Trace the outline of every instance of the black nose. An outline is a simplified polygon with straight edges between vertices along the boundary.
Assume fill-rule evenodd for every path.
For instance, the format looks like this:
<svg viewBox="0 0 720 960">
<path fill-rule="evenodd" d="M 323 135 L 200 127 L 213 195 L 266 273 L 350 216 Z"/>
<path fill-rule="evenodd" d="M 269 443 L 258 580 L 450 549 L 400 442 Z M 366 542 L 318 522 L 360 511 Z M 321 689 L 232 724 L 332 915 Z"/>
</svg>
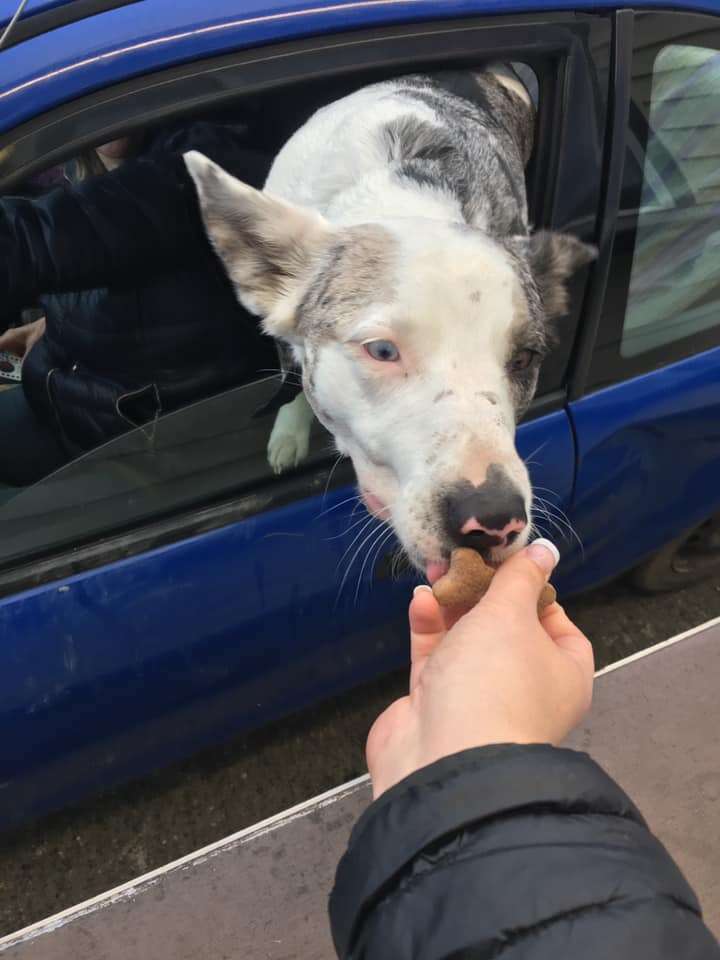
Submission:
<svg viewBox="0 0 720 960">
<path fill-rule="evenodd" d="M 474 548 L 481 551 L 500 546 L 509 546 L 528 525 L 523 496 L 500 466 L 492 465 L 488 470 L 486 482 L 477 487 L 464 480 L 453 487 L 445 497 L 445 530 L 453 543 Z"/>
</svg>

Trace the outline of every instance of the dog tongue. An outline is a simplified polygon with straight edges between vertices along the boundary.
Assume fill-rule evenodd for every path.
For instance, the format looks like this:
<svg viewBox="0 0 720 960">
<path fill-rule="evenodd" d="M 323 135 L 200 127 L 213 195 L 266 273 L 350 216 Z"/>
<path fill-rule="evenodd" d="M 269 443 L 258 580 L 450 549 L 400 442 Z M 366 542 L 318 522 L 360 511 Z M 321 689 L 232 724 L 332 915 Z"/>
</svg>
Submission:
<svg viewBox="0 0 720 960">
<path fill-rule="evenodd" d="M 426 576 L 431 586 L 449 571 L 449 562 L 445 561 L 441 562 L 433 562 L 429 563 L 426 569 Z"/>
</svg>

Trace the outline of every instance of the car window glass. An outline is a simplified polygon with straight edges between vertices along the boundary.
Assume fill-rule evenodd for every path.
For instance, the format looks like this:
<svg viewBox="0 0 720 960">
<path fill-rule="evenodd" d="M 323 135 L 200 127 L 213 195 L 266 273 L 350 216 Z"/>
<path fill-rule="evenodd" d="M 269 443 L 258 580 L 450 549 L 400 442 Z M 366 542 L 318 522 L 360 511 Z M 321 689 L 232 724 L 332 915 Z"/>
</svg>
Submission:
<svg viewBox="0 0 720 960">
<path fill-rule="evenodd" d="M 78 457 L 37 483 L 19 489 L 0 484 L 0 522 L 4 533 L 0 541 L 0 567 L 14 563 L 24 556 L 83 541 L 97 533 L 113 531 L 217 502 L 219 497 L 243 497 L 255 488 L 254 502 L 247 504 L 250 514 L 263 508 L 274 488 L 263 495 L 255 489 L 271 475 L 266 450 L 275 415 L 271 408 L 278 389 L 275 379 L 267 378 L 197 402 L 159 418 L 149 425 L 132 430 Z M 315 480 L 318 466 L 327 460 L 330 450 L 330 438 L 315 421 L 311 435 L 310 448 L 303 466 L 307 478 L 302 489 L 321 491 L 325 480 Z"/>
<path fill-rule="evenodd" d="M 0 464 L 0 501 L 17 514 L 24 512 L 16 498 L 33 487 L 51 503 L 50 488 L 57 489 L 58 475 L 86 476 L 90 463 L 97 483 L 99 463 L 127 462 L 126 435 L 145 445 L 158 468 L 158 442 L 183 435 L 189 462 L 175 458 L 174 475 L 179 482 L 213 465 L 217 452 L 205 455 L 210 438 L 244 429 L 240 451 L 225 450 L 224 459 L 237 461 L 235 482 L 216 470 L 216 494 L 285 471 L 328 449 L 328 437 L 315 425 L 299 452 L 285 446 L 274 458 L 269 448 L 275 416 L 300 393 L 297 373 L 285 376 L 276 343 L 262 332 L 259 320 L 240 305 L 229 280 L 211 249 L 196 213 L 194 192 L 188 190 L 182 154 L 189 149 L 204 150 L 239 177 L 261 187 L 274 154 L 251 107 L 240 106 L 235 110 L 188 118 L 100 144 L 32 177 L 2 199 L 6 233 L 15 231 L 17 264 L 0 340 L 0 427 L 17 438 L 13 453 Z M 143 260 L 127 257 L 144 227 L 152 235 Z M 184 240 L 171 246 L 165 236 L 179 230 Z M 249 473 L 237 463 L 250 455 L 255 459 Z M 166 442 L 163 471 L 170 484 Z M 122 513 L 114 509 L 106 519 L 121 521 Z M 250 418 L 253 430 L 242 428 L 243 418 Z M 195 451 L 187 449 L 194 429 Z M 240 389 L 261 382 L 254 392 Z M 136 474 L 135 487 L 142 487 L 141 474 Z"/>
<path fill-rule="evenodd" d="M 22 411 L 15 432 L 38 457 L 35 478 L 16 473 L 17 459 L 8 458 L 6 476 L 0 476 L 0 516 L 4 532 L 0 545 L 0 567 L 13 565 L 23 558 L 149 521 L 255 492 L 259 509 L 271 502 L 288 477 L 299 476 L 295 496 L 304 496 L 335 457 L 331 438 L 314 420 L 305 451 L 291 445 L 271 453 L 278 412 L 298 396 L 297 373 L 283 381 L 276 346 L 260 335 L 257 321 L 239 309 L 223 271 L 210 259 L 155 271 L 151 264 L 104 287 L 60 285 L 14 305 L 4 316 L 11 333 L 32 326 L 37 329 L 22 370 L 22 386 L 9 370 L 0 381 L 0 422 Z M 272 156 L 291 131 L 287 99 L 276 94 L 265 101 L 179 121 L 170 129 L 151 128 L 136 135 L 130 145 L 119 140 L 100 145 L 34 176 L 4 200 L 20 216 L 23 204 L 55 197 L 53 216 L 61 217 L 74 192 L 104 183 L 107 171 L 127 171 L 130 163 L 154 163 L 164 152 L 192 149 L 197 131 L 216 140 L 235 136 L 234 125 L 247 124 L 253 132 L 248 143 Z M 295 122 L 302 122 L 328 98 L 327 87 L 316 86 L 296 94 Z M 234 310 L 231 320 L 245 323 L 246 336 L 227 336 L 212 322 L 221 310 Z M 115 348 L 111 329 L 119 314 L 136 346 Z M 108 236 L 119 229 L 124 212 L 107 207 L 99 212 Z M 98 367 L 72 351 L 83 340 L 92 344 Z M 161 329 L 179 316 L 181 321 L 170 335 L 187 341 L 181 350 Z M 540 94 L 535 73 L 519 68 L 536 101 Z M 62 448 L 60 459 L 43 451 L 48 437 Z M 148 220 L 163 209 L 147 197 Z M 126 384 L 122 363 L 138 364 Z M 190 328 L 196 315 L 205 325 L 200 336 Z M 332 98 L 350 91 L 353 82 L 344 81 L 345 88 L 334 88 Z M 272 113 L 283 110 L 284 126 L 270 122 Z M 183 287 L 178 300 L 173 289 L 175 273 Z M 64 235 L 58 257 L 75 238 Z M 125 194 L 128 207 L 138 202 L 131 191 Z M 88 243 L 78 242 L 76 253 L 81 258 Z M 50 234 L 48 257 L 59 239 Z M 22 354 L 22 343 L 7 352 Z M 200 299 L 190 302 L 200 284 Z M 226 373 L 214 376 L 221 362 Z M 34 387 L 27 385 L 32 366 Z M 80 207 L 92 196 L 84 192 Z M 100 395 L 103 409 L 93 407 Z"/>
<path fill-rule="evenodd" d="M 720 52 L 692 45 L 674 44 L 661 49 L 654 60 L 647 113 L 647 137 L 642 166 L 642 182 L 626 309 L 619 354 L 628 359 L 717 325 L 720 296 L 720 78 Z M 641 148 L 631 128 L 629 151 L 636 159 Z"/>
</svg>

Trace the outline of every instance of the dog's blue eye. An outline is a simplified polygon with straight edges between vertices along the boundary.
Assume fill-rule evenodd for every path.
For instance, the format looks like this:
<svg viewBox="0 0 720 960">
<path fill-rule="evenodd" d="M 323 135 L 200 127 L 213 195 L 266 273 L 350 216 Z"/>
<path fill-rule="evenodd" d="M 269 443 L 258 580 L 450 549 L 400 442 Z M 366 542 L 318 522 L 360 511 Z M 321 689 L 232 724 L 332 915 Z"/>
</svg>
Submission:
<svg viewBox="0 0 720 960">
<path fill-rule="evenodd" d="M 399 351 L 395 344 L 390 341 L 384 340 L 373 340 L 363 344 L 365 350 L 373 359 L 383 362 L 394 362 L 399 360 L 400 356 Z"/>
</svg>

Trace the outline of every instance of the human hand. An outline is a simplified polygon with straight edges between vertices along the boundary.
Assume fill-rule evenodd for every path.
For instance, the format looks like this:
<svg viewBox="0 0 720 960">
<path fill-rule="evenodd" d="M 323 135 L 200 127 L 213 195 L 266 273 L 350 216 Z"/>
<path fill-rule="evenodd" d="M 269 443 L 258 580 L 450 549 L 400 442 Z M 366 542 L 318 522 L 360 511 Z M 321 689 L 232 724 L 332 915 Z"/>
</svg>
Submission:
<svg viewBox="0 0 720 960">
<path fill-rule="evenodd" d="M 0 335 L 0 350 L 7 352 L 24 359 L 38 340 L 45 334 L 46 322 L 44 317 L 19 327 L 10 328 Z"/>
<path fill-rule="evenodd" d="M 559 743 L 579 723 L 591 704 L 594 663 L 591 644 L 556 602 L 537 615 L 538 596 L 558 558 L 539 541 L 510 558 L 499 568 L 485 596 L 471 611 L 448 621 L 429 588 L 418 587 L 410 604 L 411 666 L 409 695 L 396 701 L 379 716 L 368 735 L 366 754 L 375 797 L 419 768 L 465 749 L 496 743 Z"/>
</svg>

